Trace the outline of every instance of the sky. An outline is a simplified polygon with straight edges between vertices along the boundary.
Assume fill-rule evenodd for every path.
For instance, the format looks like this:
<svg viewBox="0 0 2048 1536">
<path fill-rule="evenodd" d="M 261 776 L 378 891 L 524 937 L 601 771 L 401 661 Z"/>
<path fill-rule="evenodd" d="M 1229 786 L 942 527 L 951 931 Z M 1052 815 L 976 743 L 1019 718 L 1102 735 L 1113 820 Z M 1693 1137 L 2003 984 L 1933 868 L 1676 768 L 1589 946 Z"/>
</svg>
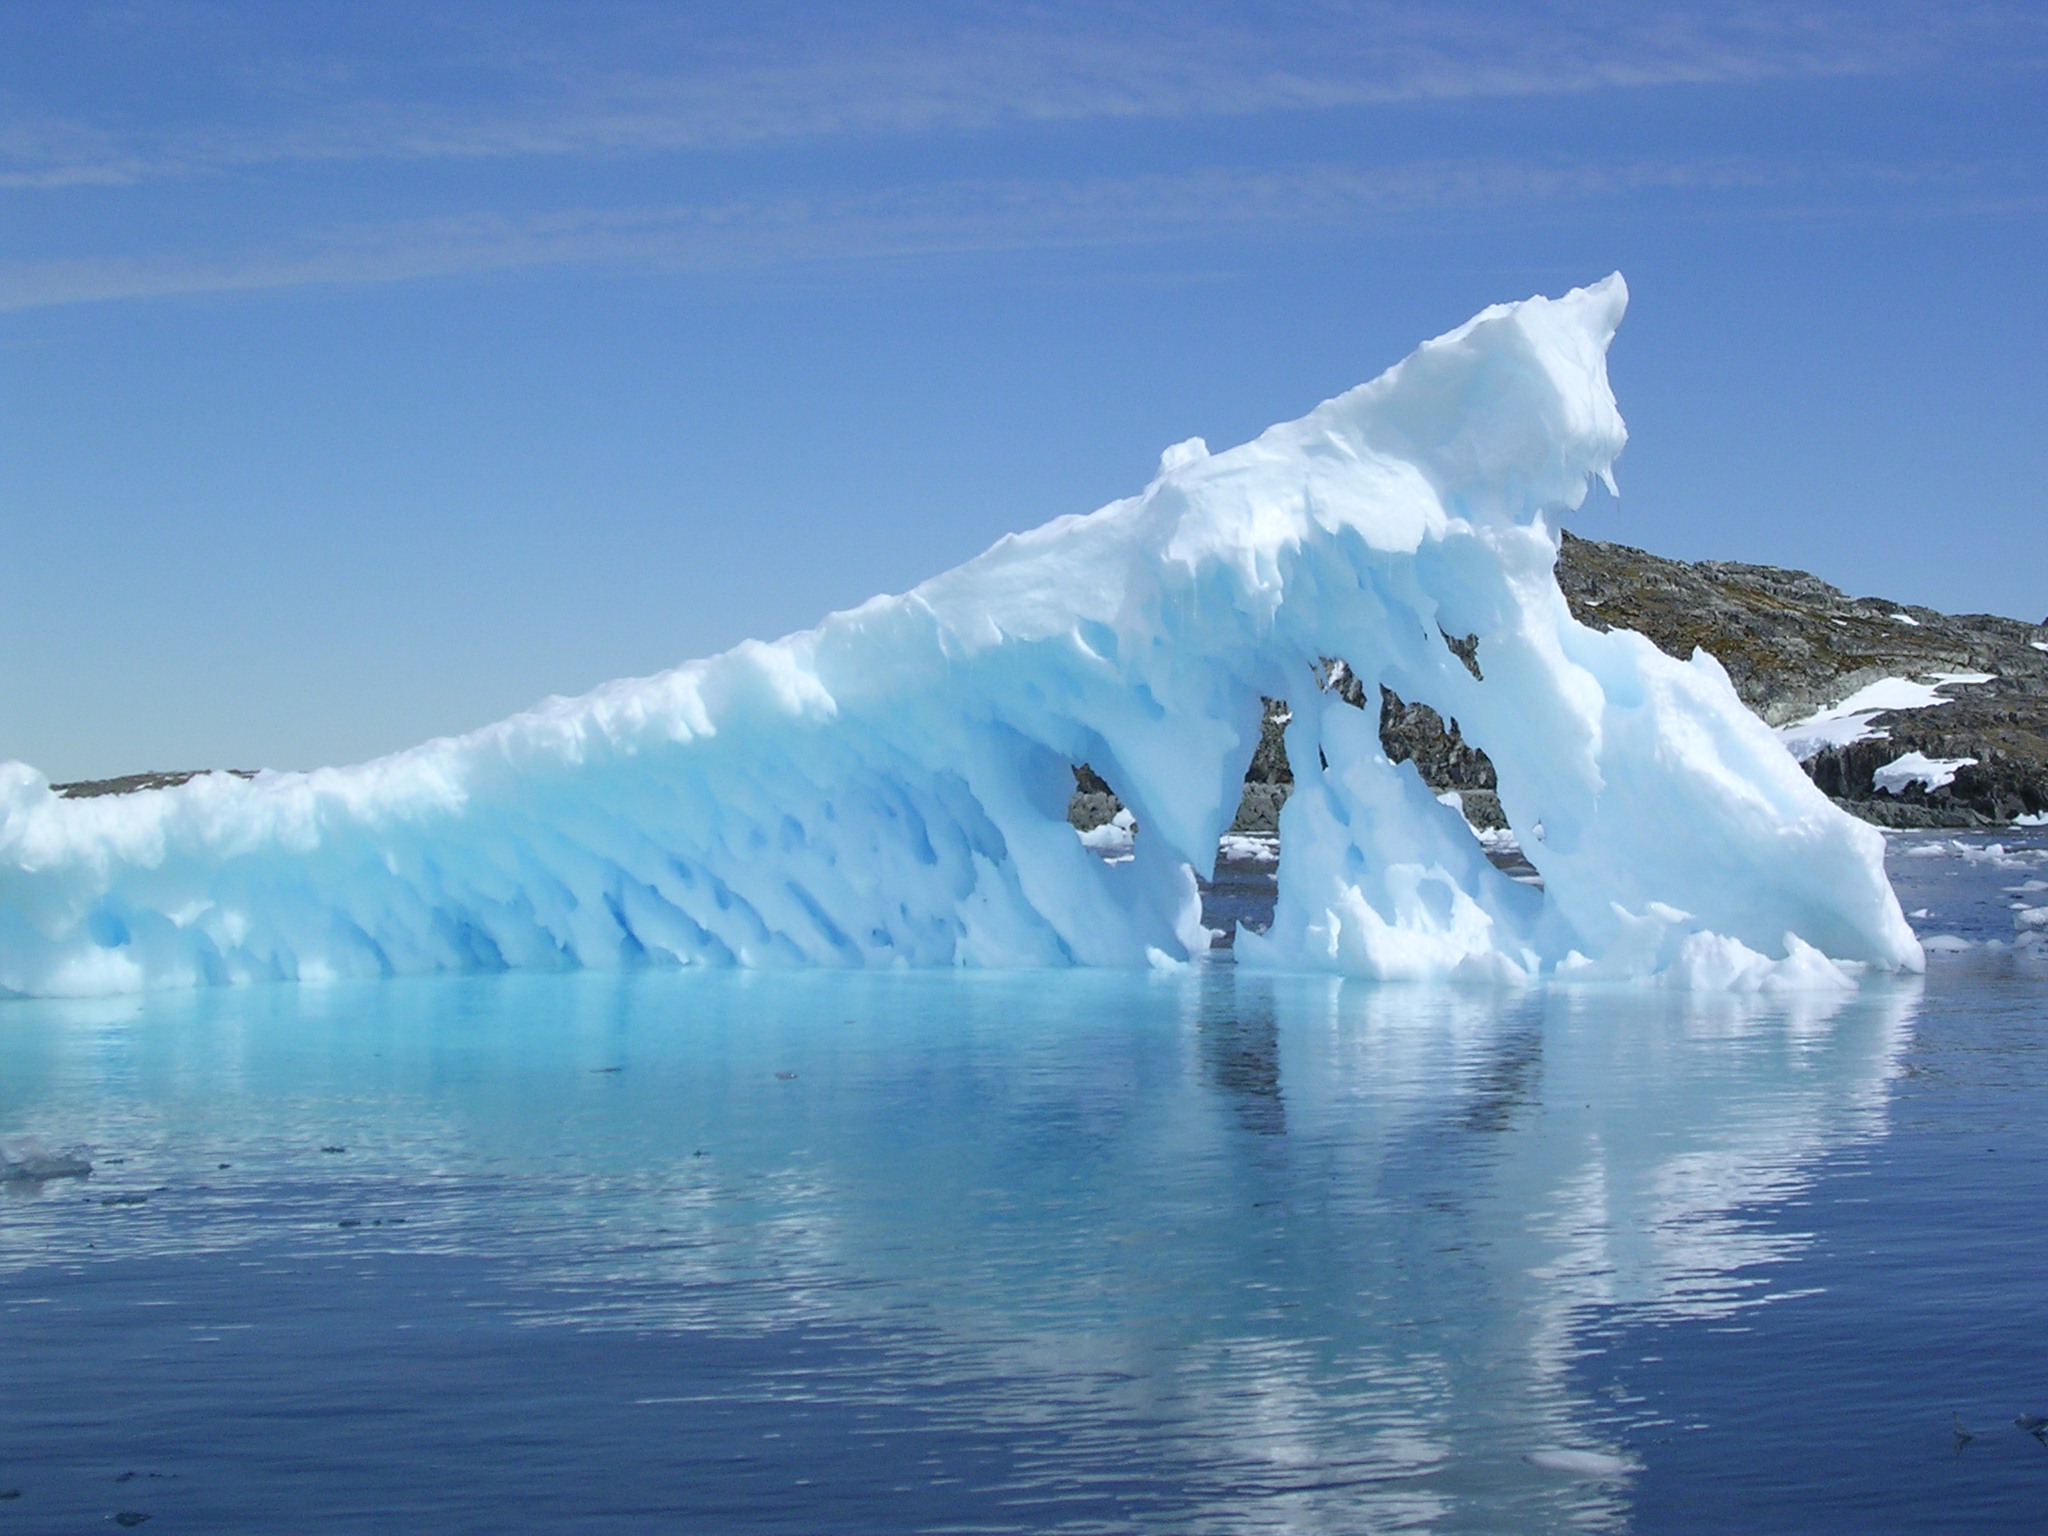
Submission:
<svg viewBox="0 0 2048 1536">
<path fill-rule="evenodd" d="M 1610 364 L 1630 435 L 1616 502 L 1598 495 L 1568 526 L 1670 555 L 1795 565 L 1861 595 L 2039 620 L 2048 607 L 2048 8 L 2037 4 L 1348 3 L 895 5 L 195 3 L 0 0 L 0 752 L 62 780 L 152 769 L 349 762 L 483 724 L 535 702 L 793 629 L 966 560 L 1002 534 L 1136 492 L 1167 445 L 1196 434 L 1220 450 L 1371 376 L 1486 305 L 1625 273 L 1633 301 Z"/>
</svg>

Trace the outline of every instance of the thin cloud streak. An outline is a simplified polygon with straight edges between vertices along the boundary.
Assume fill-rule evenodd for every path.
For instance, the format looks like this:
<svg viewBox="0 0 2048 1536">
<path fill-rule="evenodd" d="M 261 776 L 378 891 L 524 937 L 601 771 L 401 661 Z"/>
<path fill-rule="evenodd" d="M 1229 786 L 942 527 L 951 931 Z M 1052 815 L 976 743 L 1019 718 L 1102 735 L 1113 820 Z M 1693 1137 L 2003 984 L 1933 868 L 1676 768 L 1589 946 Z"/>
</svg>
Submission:
<svg viewBox="0 0 2048 1536">
<path fill-rule="evenodd" d="M 1331 3 L 1289 13 L 1293 28 L 1217 23 L 1185 9 L 1111 8 L 1089 12 L 1086 25 L 1047 11 L 1004 23 L 928 29 L 916 38 L 876 31 L 691 51 L 667 69 L 626 62 L 619 55 L 662 53 L 660 29 L 613 36 L 576 54 L 562 45 L 501 55 L 489 100 L 323 99 L 311 86 L 285 99 L 282 120 L 244 127 L 204 124 L 128 136 L 73 119 L 24 117 L 0 125 L 0 188 L 28 191 L 217 175 L 263 166 L 644 155 L 733 150 L 868 135 L 962 134 L 1029 124 L 1215 118 L 1437 100 L 1539 96 L 1613 89 L 1915 73 L 1963 56 L 2036 66 L 2048 50 L 2048 18 L 2019 7 L 1988 5 L 1889 4 L 1651 9 L 1571 2 L 1524 7 L 1512 29 L 1493 11 Z"/>
<path fill-rule="evenodd" d="M 1420 215 L 1573 207 L 1672 191 L 1726 199 L 1758 194 L 1824 196 L 1847 187 L 1898 194 L 1998 192 L 2009 204 L 2026 178 L 2011 166 L 1838 165 L 1816 168 L 1726 159 L 1553 166 L 1497 161 L 1439 162 L 1373 169 L 1323 165 L 1276 172 L 1206 171 L 1195 174 L 1068 181 L 965 181 L 871 192 L 513 215 L 482 214 L 334 228 L 239 254 L 163 253 L 0 263 L 0 313 L 85 303 L 325 286 L 359 286 L 571 266 L 610 268 L 683 277 L 789 265 L 1112 247 L 1219 238 L 1273 240 L 1370 233 L 1377 222 Z"/>
</svg>

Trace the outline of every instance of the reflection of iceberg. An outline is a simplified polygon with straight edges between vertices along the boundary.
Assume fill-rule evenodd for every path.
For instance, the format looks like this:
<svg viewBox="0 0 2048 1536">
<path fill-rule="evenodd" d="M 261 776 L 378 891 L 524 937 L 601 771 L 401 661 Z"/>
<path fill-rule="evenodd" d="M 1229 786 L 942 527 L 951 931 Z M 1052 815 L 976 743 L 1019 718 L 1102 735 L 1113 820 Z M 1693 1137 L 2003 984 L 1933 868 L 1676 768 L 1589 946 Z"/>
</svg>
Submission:
<svg viewBox="0 0 2048 1536">
<path fill-rule="evenodd" d="M 1491 997 L 1474 989 L 1374 987 L 1213 967 L 1179 975 L 723 974 L 496 978 L 385 988 L 271 989 L 146 999 L 163 1051 L 127 1135 L 191 1142 L 174 1110 L 231 1123 L 237 1170 L 308 1138 L 308 1115 L 362 1114 L 365 1083 L 402 1110 L 350 1139 L 373 1156 L 280 1159 L 307 1206 L 338 1208 L 327 1180 L 415 1206 L 407 1240 L 460 1260 L 466 1308 L 503 1283 L 509 1314 L 529 1326 L 772 1341 L 799 1333 L 859 1345 L 848 1358 L 781 1358 L 761 1397 L 857 1421 L 877 1457 L 909 1417 L 937 1440 L 998 1446 L 1004 1517 L 1047 1529 L 1031 1499 L 1146 1482 L 1125 1527 L 1155 1530 L 1625 1529 L 1629 1478 L 1588 1473 L 1607 1457 L 1654 1463 L 1654 1430 L 1603 1396 L 1586 1351 L 1620 1309 L 1669 1321 L 1726 1319 L 1795 1287 L 1803 1239 L 1778 1220 L 1840 1151 L 1879 1136 L 1917 982 L 1778 999 L 1584 988 Z M 138 1057 L 70 1026 L 77 1004 L 19 1004 L 14 1039 L 36 1024 L 65 1119 L 137 1091 Z M 233 1195 L 161 1241 L 288 1252 L 296 1270 L 321 1235 L 280 1231 L 267 1190 Z M 55 1210 L 0 1227 L 0 1268 L 47 1264 L 67 1230 Z M 329 1096 L 308 1104 L 309 1070 Z"/>
<path fill-rule="evenodd" d="M 1142 1013 L 1124 981 L 1003 984 L 958 1027 L 1017 1040 L 1015 1055 L 984 1042 L 963 1047 L 965 1077 L 984 1084 L 971 1131 L 944 1115 L 906 1120 L 879 1103 L 866 1129 L 840 1128 L 837 1154 L 730 1173 L 777 1192 L 776 1215 L 740 1242 L 716 1198 L 666 1208 L 663 1222 L 690 1231 L 690 1299 L 611 1273 L 605 1288 L 647 1299 L 617 1325 L 730 1326 L 698 1308 L 774 1264 L 782 1267 L 753 1324 L 772 1329 L 796 1306 L 822 1325 L 901 1315 L 906 1298 L 942 1342 L 916 1348 L 960 1375 L 1007 1384 L 972 1404 L 977 1421 L 1026 1433 L 1050 1420 L 1086 1426 L 1104 1467 L 1129 1451 L 1112 1426 L 1125 1418 L 1174 1425 L 1173 1477 L 1221 1529 L 1256 1515 L 1276 1529 L 1616 1529 L 1626 1527 L 1627 1481 L 1587 1469 L 1642 1460 L 1642 1444 L 1577 1373 L 1587 1335 L 1615 1308 L 1664 1321 L 1722 1321 L 1787 1289 L 1806 1239 L 1771 1218 L 1810 1187 L 1828 1156 L 1880 1135 L 1918 983 L 1776 999 L 1582 989 L 1507 1001 L 1445 989 L 1390 989 L 1217 970 L 1154 987 L 1154 1013 L 1180 1016 L 1178 1073 L 1108 1048 L 1097 1071 L 1067 1060 L 1053 1042 L 1102 1028 L 1044 1019 Z M 927 1059 L 916 1071 L 944 1099 L 965 1086 Z M 581 1302 L 567 1300 L 559 1320 L 582 1326 Z M 892 985 L 884 1011 L 916 1006 Z"/>
<path fill-rule="evenodd" d="M 1226 454 L 1183 443 L 1140 496 L 1003 541 L 960 569 L 771 645 L 756 644 L 350 770 L 197 779 L 168 791 L 68 802 L 22 765 L 0 767 L 0 987 L 31 993 L 114 991 L 206 981 L 637 963 L 1123 965 L 1176 961 L 1206 946 L 1191 867 L 1211 864 L 1259 731 L 1262 694 L 1295 701 L 1286 739 L 1298 786 L 1280 821 L 1285 854 L 1272 930 L 1240 940 L 1247 963 L 1389 977 L 1668 973 L 1697 986 L 1840 981 L 1822 958 L 1916 968 L 1921 954 L 1883 878 L 1880 834 L 1832 808 L 1706 657 L 1680 664 L 1630 632 L 1597 633 L 1572 621 L 1555 581 L 1553 520 L 1605 474 L 1626 437 L 1605 377 L 1605 351 L 1626 302 L 1619 276 L 1562 298 L 1494 308 L 1365 385 Z M 1317 662 L 1338 656 L 1364 684 L 1432 705 L 1493 757 L 1505 811 L 1545 887 L 1535 892 L 1494 870 L 1460 816 L 1383 755 L 1372 718 L 1315 688 Z M 1063 821 L 1074 762 L 1107 774 L 1143 828 L 1128 862 L 1093 859 Z"/>
</svg>

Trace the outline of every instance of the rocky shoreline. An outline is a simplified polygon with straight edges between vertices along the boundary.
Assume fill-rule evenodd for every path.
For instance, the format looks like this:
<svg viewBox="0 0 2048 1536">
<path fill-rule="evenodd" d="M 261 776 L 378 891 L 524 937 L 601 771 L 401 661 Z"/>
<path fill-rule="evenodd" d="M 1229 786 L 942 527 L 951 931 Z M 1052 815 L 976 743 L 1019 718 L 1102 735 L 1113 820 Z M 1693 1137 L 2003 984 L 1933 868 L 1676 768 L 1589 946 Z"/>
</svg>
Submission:
<svg viewBox="0 0 2048 1536">
<path fill-rule="evenodd" d="M 1819 746 L 1803 764 L 1816 783 L 1852 813 L 1887 827 L 1984 827 L 2048 812 L 2048 621 L 2038 625 L 1991 615 L 1953 615 L 1878 598 L 1852 598 L 1808 573 L 1732 562 L 1682 562 L 1566 533 L 1557 571 L 1573 616 L 1594 628 L 1632 628 L 1681 659 L 1700 646 L 1721 661 L 1738 693 L 1768 724 L 1783 729 L 1835 707 L 1884 678 L 1926 682 L 1949 678 L 1935 702 L 1867 712 L 1860 738 Z M 1503 826 L 1492 764 L 1434 711 L 1384 692 L 1379 702 L 1382 745 L 1394 761 L 1412 760 L 1432 790 L 1458 793 L 1466 817 L 1480 828 Z M 1293 783 L 1282 737 L 1286 702 L 1271 700 L 1232 832 L 1270 834 Z M 1068 818 L 1084 831 L 1108 823 L 1122 808 L 1112 788 L 1086 764 L 1079 766 Z M 60 796 L 79 798 L 166 788 L 195 776 L 180 770 L 54 785 Z M 1332 663 L 1319 683 L 1364 708 L 1365 694 L 1341 663 Z M 1905 782 L 1899 763 L 1916 753 L 1939 771 Z"/>
</svg>

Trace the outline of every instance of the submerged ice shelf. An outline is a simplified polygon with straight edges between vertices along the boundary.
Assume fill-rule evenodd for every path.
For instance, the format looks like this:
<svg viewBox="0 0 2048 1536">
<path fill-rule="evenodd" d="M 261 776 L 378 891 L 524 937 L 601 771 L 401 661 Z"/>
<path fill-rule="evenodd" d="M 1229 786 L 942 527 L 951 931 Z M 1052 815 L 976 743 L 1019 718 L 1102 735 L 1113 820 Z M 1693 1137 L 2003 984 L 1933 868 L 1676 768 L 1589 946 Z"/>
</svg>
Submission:
<svg viewBox="0 0 2048 1536">
<path fill-rule="evenodd" d="M 40 995 L 218 982 L 574 965 L 1176 965 L 1207 948 L 1193 866 L 1212 864 L 1259 733 L 1263 697 L 1289 698 L 1296 787 L 1282 814 L 1278 901 L 1270 929 L 1237 937 L 1239 963 L 1392 979 L 1653 976 L 1692 986 L 1844 985 L 1854 965 L 1918 969 L 1923 957 L 1883 874 L 1881 834 L 1833 807 L 1704 654 L 1680 663 L 1629 631 L 1596 632 L 1572 620 L 1554 577 L 1557 514 L 1577 506 L 1626 441 L 1604 363 L 1627 298 L 1619 275 L 1562 297 L 1493 307 L 1380 376 L 1230 452 L 1177 444 L 1141 495 L 1004 540 L 967 565 L 773 643 L 756 643 L 353 768 L 197 778 L 168 790 L 66 801 L 25 764 L 0 765 L 0 989 Z M 1542 888 L 1496 870 L 1460 814 L 1383 753 L 1372 718 L 1315 684 L 1327 658 L 1452 720 L 1496 765 L 1501 806 Z M 1086 761 L 1111 782 L 1140 827 L 1127 860 L 1098 858 L 1065 823 L 1072 765 Z"/>
</svg>

